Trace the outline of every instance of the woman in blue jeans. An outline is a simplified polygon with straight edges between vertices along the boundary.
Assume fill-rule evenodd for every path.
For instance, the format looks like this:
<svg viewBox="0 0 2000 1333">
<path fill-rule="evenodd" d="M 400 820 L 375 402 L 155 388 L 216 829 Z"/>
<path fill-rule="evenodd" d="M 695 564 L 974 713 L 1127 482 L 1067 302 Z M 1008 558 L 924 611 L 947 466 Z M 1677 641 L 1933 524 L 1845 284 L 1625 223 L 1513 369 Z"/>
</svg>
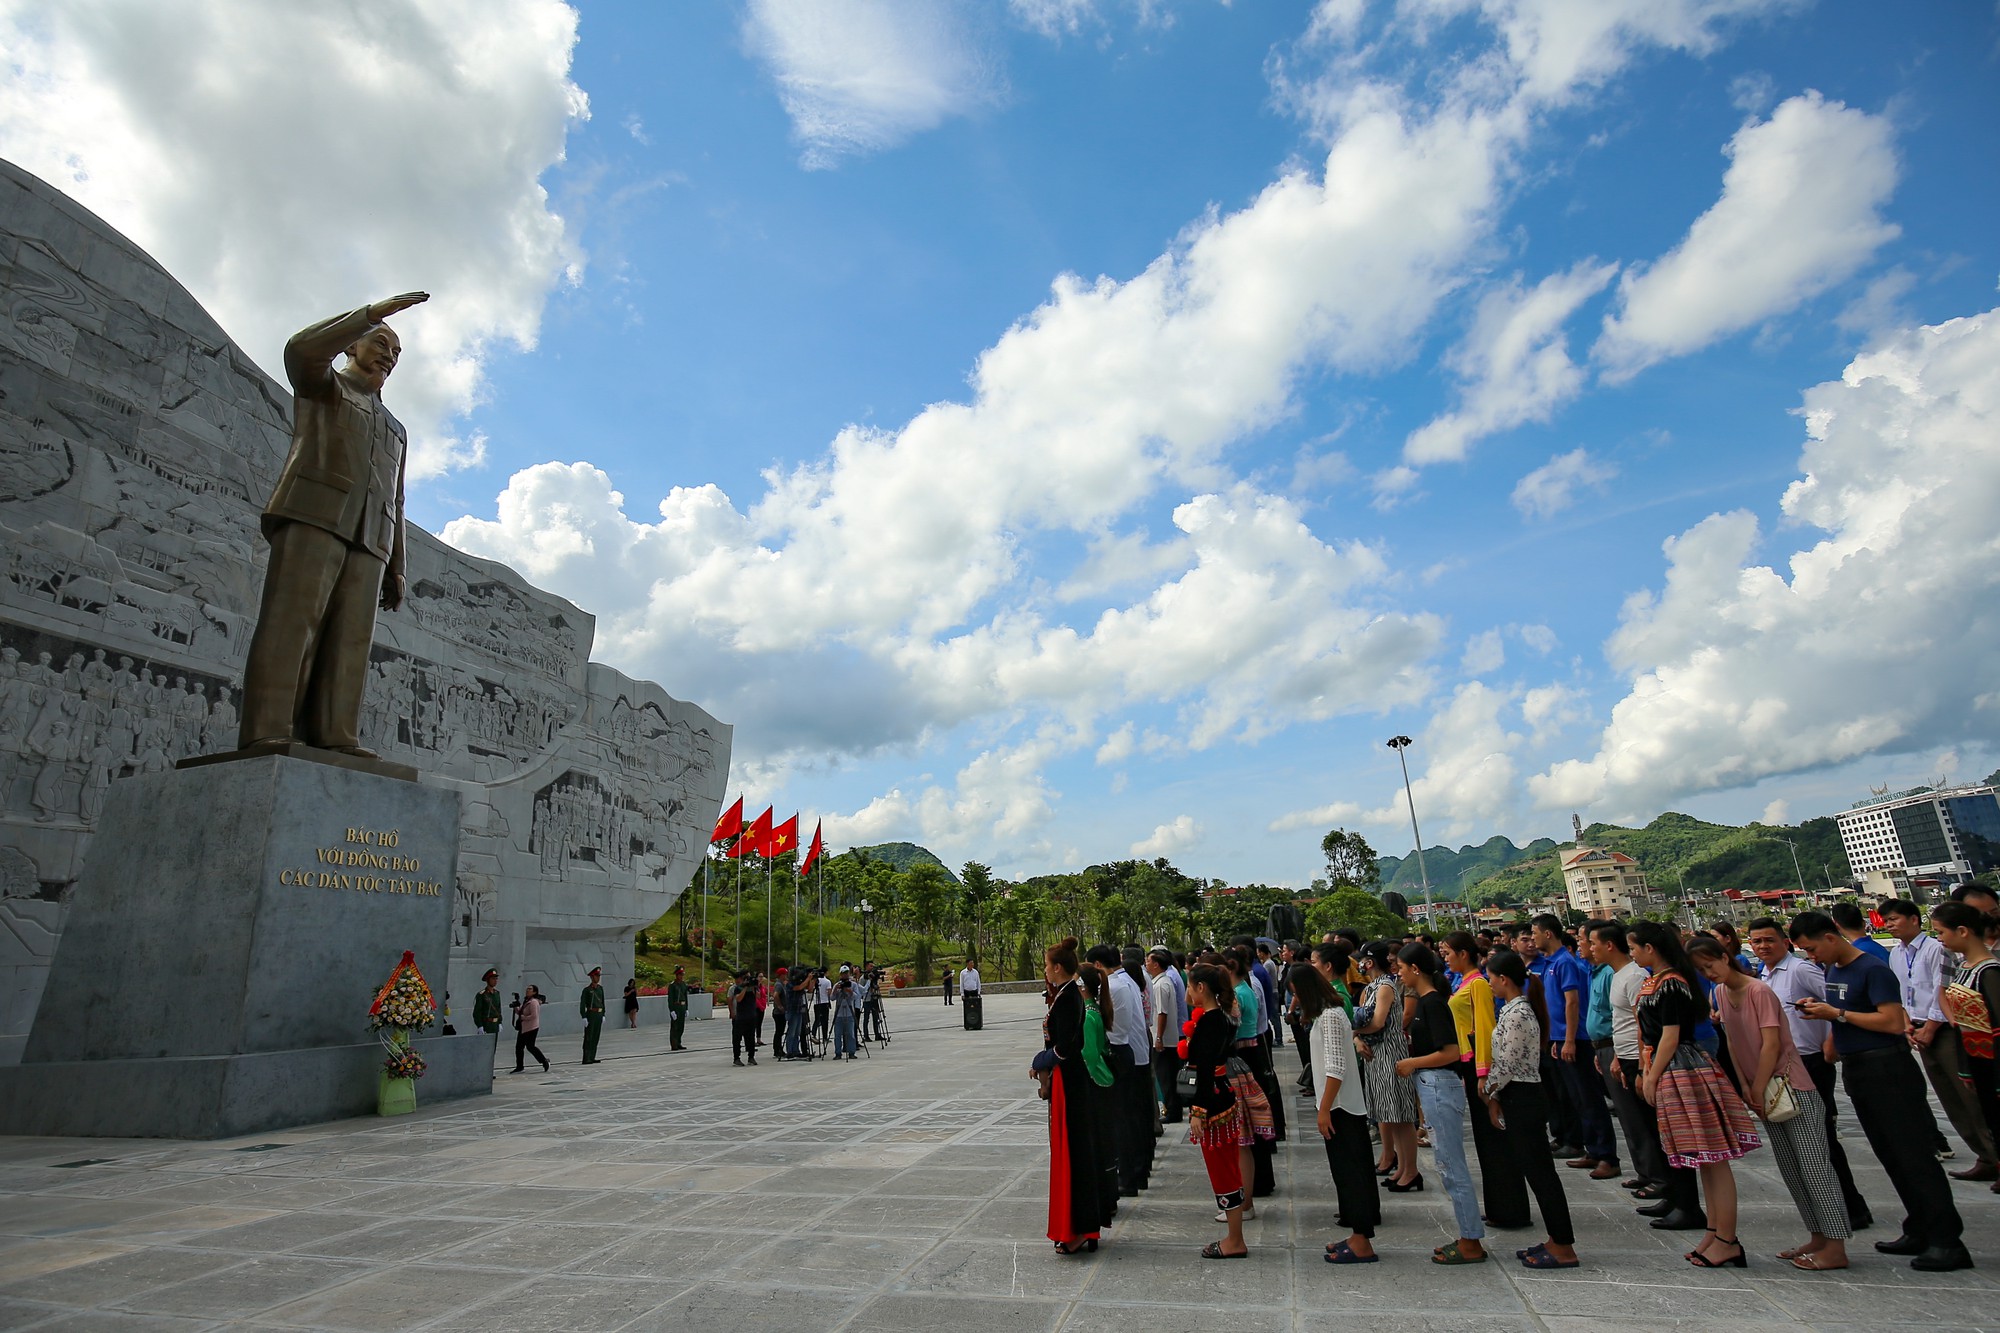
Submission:
<svg viewBox="0 0 2000 1333">
<path fill-rule="evenodd" d="M 1398 971 L 1405 988 L 1416 997 L 1416 1009 L 1409 1027 L 1409 1056 L 1397 1062 L 1396 1074 L 1414 1078 L 1429 1129 L 1438 1170 L 1452 1205 L 1460 1238 L 1434 1251 L 1433 1262 L 1445 1265 L 1483 1264 L 1487 1257 L 1482 1244 L 1484 1227 L 1466 1157 L 1465 1138 L 1467 1112 L 1463 1082 L 1457 1071 L 1459 1055 L 1456 1030 L 1447 999 L 1449 991 L 1438 956 L 1428 947 L 1416 942 L 1398 952 Z"/>
</svg>

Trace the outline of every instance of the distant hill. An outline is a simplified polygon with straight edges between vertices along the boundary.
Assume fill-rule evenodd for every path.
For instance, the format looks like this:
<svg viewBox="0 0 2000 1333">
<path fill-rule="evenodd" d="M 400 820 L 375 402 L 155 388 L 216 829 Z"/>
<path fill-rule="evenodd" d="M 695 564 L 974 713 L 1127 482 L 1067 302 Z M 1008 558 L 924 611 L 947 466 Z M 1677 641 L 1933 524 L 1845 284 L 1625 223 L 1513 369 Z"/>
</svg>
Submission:
<svg viewBox="0 0 2000 1333">
<path fill-rule="evenodd" d="M 1689 891 L 1706 893 L 1729 888 L 1764 890 L 1797 887 L 1802 876 L 1808 888 L 1846 881 L 1850 873 L 1833 817 L 1814 818 L 1795 826 L 1768 826 L 1755 823 L 1742 827 L 1712 823 L 1669 811 L 1639 830 L 1594 823 L 1584 830 L 1585 843 L 1634 856 L 1655 887 L 1675 888 L 1684 881 Z M 1466 902 L 1516 904 L 1562 892 L 1559 856 L 1577 846 L 1574 841 L 1548 845 L 1542 853 L 1518 860 L 1483 878 L 1467 877 Z M 1797 869 L 1790 849 L 1779 838 L 1797 844 Z M 1440 877 L 1432 871 L 1434 892 Z"/>
<path fill-rule="evenodd" d="M 1422 870 L 1428 874 L 1434 899 L 1456 899 L 1463 884 L 1468 886 L 1528 858 L 1548 856 L 1558 845 L 1549 838 L 1538 838 L 1524 847 L 1517 847 L 1508 837 L 1497 835 L 1476 846 L 1467 845 L 1455 851 L 1443 846 L 1424 848 Z M 1412 902 L 1421 902 L 1423 891 L 1418 859 L 1414 851 L 1405 857 L 1386 856 L 1378 858 L 1382 889 L 1399 891 Z"/>
<path fill-rule="evenodd" d="M 899 872 L 905 872 L 913 865 L 920 863 L 934 864 L 943 870 L 954 883 L 958 882 L 956 874 L 940 858 L 923 846 L 907 842 L 894 842 L 852 849 L 842 855 L 863 854 L 870 860 L 889 864 Z"/>
</svg>

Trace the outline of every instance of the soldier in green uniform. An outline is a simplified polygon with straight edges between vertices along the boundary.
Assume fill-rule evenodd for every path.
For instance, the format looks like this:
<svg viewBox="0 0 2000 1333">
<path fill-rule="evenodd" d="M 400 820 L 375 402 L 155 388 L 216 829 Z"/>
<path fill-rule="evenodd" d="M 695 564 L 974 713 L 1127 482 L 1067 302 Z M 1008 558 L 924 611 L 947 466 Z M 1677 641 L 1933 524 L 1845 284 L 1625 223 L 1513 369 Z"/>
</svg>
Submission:
<svg viewBox="0 0 2000 1333">
<path fill-rule="evenodd" d="M 501 999 L 497 987 L 498 971 L 490 968 L 483 976 L 483 989 L 476 994 L 473 1015 L 475 1026 L 485 1033 L 497 1035 L 502 1019 Z"/>
<path fill-rule="evenodd" d="M 590 984 L 583 989 L 580 1000 L 579 1010 L 585 1024 L 583 1040 L 582 1064 L 598 1063 L 597 1053 L 605 1012 L 605 999 L 601 981 L 601 968 L 592 968 L 589 973 Z"/>
<path fill-rule="evenodd" d="M 683 1037 L 689 1004 L 690 989 L 685 980 L 685 967 L 677 967 L 667 992 L 670 1014 L 670 1049 L 676 1051 L 683 1050 Z"/>
</svg>

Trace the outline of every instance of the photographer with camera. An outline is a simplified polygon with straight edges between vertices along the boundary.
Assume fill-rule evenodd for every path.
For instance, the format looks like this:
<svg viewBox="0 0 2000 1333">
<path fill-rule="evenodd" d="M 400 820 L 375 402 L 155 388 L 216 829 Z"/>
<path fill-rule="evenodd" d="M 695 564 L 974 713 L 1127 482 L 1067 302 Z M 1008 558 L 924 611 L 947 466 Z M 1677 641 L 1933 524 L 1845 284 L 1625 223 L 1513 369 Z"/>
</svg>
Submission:
<svg viewBox="0 0 2000 1333">
<path fill-rule="evenodd" d="M 885 981 L 884 969 L 871 963 L 864 962 L 867 986 L 862 1017 L 863 1039 L 883 1043 L 888 1041 L 885 1027 L 882 992 Z M 872 1039 L 867 1033 L 872 1026 Z"/>
<path fill-rule="evenodd" d="M 837 980 L 830 987 L 835 1061 L 844 1056 L 850 1060 L 857 1059 L 856 1025 L 859 1012 L 858 988 L 849 965 L 842 963 Z"/>
<path fill-rule="evenodd" d="M 829 1038 L 833 993 L 833 983 L 822 966 L 814 972 L 813 1039 L 816 1044 L 823 1045 Z"/>
</svg>

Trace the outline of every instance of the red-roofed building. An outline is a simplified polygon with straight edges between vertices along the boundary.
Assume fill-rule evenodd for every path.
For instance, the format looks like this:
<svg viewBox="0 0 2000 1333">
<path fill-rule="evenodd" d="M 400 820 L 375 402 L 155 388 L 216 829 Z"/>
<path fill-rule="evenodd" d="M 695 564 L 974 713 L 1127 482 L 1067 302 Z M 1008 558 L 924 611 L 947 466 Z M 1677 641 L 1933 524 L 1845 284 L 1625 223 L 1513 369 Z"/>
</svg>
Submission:
<svg viewBox="0 0 2000 1333">
<path fill-rule="evenodd" d="M 1589 918 L 1614 918 L 1630 915 L 1635 901 L 1648 895 L 1647 881 L 1636 860 L 1628 855 L 1607 849 L 1580 846 L 1562 857 L 1561 865 L 1569 906 Z"/>
</svg>

